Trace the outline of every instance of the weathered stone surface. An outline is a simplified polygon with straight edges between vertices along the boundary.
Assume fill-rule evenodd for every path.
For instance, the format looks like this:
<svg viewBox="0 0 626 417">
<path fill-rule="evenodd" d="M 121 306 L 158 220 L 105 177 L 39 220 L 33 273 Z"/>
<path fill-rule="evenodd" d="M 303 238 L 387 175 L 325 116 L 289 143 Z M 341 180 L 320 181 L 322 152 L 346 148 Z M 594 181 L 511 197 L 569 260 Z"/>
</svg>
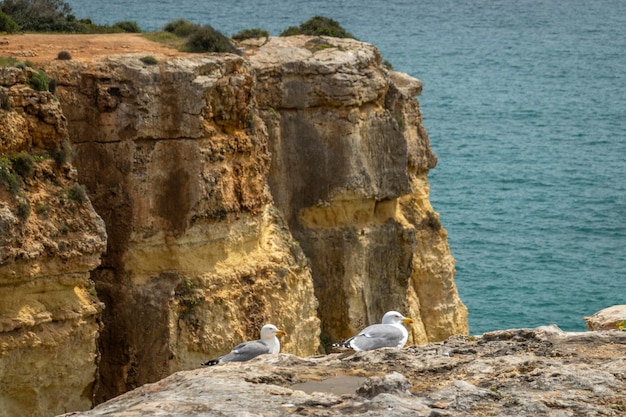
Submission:
<svg viewBox="0 0 626 417">
<path fill-rule="evenodd" d="M 626 329 L 626 305 L 615 305 L 599 311 L 589 317 L 584 317 L 588 330 L 601 330 L 622 329 Z"/>
<path fill-rule="evenodd" d="M 101 303 L 97 299 L 89 274 L 99 263 L 106 246 L 106 234 L 103 220 L 97 215 L 79 183 L 76 170 L 61 158 L 63 143 L 68 141 L 67 125 L 59 104 L 49 92 L 38 92 L 25 85 L 34 70 L 27 68 L 0 68 L 0 93 L 5 99 L 0 111 L 0 416 L 47 416 L 70 409 L 86 409 L 92 405 L 92 390 L 95 379 L 98 354 L 96 343 L 100 326 Z"/>
<path fill-rule="evenodd" d="M 255 92 L 261 115 L 268 128 L 271 158 L 269 182 L 273 198 L 310 261 L 324 338 L 337 341 L 352 335 L 367 324 L 379 322 L 385 312 L 394 309 L 414 318 L 416 322 L 409 340 L 415 343 L 442 340 L 451 334 L 467 334 L 467 311 L 458 296 L 454 282 L 454 261 L 450 255 L 445 232 L 429 202 L 427 173 L 436 163 L 422 119 L 418 101 L 412 97 L 421 92 L 421 82 L 405 74 L 390 72 L 383 68 L 380 55 L 374 46 L 349 39 L 298 37 L 270 38 L 261 47 L 248 49 L 245 54 L 256 74 Z"/>
<path fill-rule="evenodd" d="M 302 358 L 291 355 L 262 356 L 250 362 L 180 372 L 155 384 L 149 384 L 83 413 L 71 413 L 64 416 L 97 416 L 114 415 L 122 417 L 157 416 L 228 416 L 284 416 L 291 415 L 314 416 L 433 416 L 465 417 L 482 415 L 516 417 L 539 416 L 619 416 L 626 410 L 626 373 L 626 332 L 617 331 L 580 333 L 566 333 L 553 326 L 534 329 L 517 329 L 488 333 L 478 337 L 457 336 L 441 342 L 397 350 L 393 349 Z M 359 386 L 351 386 L 352 393 L 335 393 L 343 391 L 336 384 L 340 375 L 348 386 L 352 377 L 365 377 Z M 306 381 L 316 381 L 315 390 L 300 389 Z M 323 381 L 332 380 L 333 384 L 324 385 Z"/>
</svg>

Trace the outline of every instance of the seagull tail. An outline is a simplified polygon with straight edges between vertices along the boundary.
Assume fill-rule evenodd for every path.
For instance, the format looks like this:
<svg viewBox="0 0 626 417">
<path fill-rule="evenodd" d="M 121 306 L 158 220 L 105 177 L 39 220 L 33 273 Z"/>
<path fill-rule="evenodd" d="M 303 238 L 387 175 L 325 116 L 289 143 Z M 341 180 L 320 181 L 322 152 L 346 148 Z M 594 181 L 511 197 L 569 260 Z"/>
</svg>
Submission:
<svg viewBox="0 0 626 417">
<path fill-rule="evenodd" d="M 213 366 L 218 364 L 219 363 L 219 359 L 212 359 L 214 360 L 210 360 L 200 364 L 203 366 Z"/>
<path fill-rule="evenodd" d="M 350 347 L 350 343 L 352 340 L 352 338 L 351 338 L 341 342 L 332 344 L 332 348 L 339 349 L 352 349 L 351 345 Z"/>
</svg>

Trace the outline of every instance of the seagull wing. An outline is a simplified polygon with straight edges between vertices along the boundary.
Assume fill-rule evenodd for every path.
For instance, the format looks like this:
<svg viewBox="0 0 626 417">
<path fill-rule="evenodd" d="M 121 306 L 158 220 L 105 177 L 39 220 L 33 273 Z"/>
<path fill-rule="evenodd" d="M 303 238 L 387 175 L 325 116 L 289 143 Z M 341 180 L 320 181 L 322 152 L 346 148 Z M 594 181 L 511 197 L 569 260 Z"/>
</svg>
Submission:
<svg viewBox="0 0 626 417">
<path fill-rule="evenodd" d="M 387 347 L 397 347 L 403 337 L 402 332 L 397 328 L 395 326 L 383 324 L 376 324 L 367 327 L 357 335 L 347 341 L 346 344 L 358 351 L 364 351 Z"/>
<path fill-rule="evenodd" d="M 245 342 L 238 345 L 233 348 L 231 352 L 226 355 L 222 356 L 219 360 L 220 363 L 229 362 L 247 361 L 253 358 L 262 354 L 266 354 L 270 353 L 270 349 L 268 345 L 260 339 L 255 341 Z"/>
</svg>

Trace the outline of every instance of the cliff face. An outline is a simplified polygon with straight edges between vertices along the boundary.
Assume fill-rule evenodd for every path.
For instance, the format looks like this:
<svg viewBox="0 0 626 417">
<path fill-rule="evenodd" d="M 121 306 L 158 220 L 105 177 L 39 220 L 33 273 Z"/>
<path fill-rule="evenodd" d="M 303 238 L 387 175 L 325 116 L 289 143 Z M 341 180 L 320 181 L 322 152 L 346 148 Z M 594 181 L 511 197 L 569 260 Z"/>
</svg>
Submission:
<svg viewBox="0 0 626 417">
<path fill-rule="evenodd" d="M 67 65 L 60 63 L 52 70 L 59 77 L 59 97 L 69 121 L 70 134 L 77 151 L 76 166 L 95 207 L 106 222 L 110 241 L 101 267 L 92 273 L 99 295 L 108 308 L 103 312 L 104 328 L 98 343 L 102 354 L 97 400 L 107 399 L 142 384 L 163 378 L 176 370 L 194 368 L 208 358 L 222 354 L 244 339 L 256 338 L 263 323 L 275 323 L 288 332 L 283 349 L 302 355 L 314 354 L 319 347 L 319 322 L 310 271 L 303 255 L 271 201 L 267 183 L 270 156 L 263 124 L 258 118 L 252 95 L 253 80 L 247 62 L 236 56 L 196 57 L 170 60 L 151 67 L 140 62 L 141 56 L 118 56 L 84 64 Z"/>
<path fill-rule="evenodd" d="M 339 341 L 368 324 L 380 321 L 384 311 L 395 309 L 417 320 L 408 343 L 424 343 L 467 332 L 467 311 L 459 299 L 454 282 L 454 265 L 443 229 L 428 200 L 427 171 L 436 165 L 416 99 L 422 83 L 408 76 L 383 69 L 377 48 L 357 41 L 326 38 L 291 37 L 271 39 L 261 45 L 245 44 L 245 55 L 188 55 L 170 58 L 156 53 L 157 65 L 143 64 L 144 54 L 114 55 L 85 60 L 51 61 L 45 71 L 57 79 L 55 111 L 58 116 L 56 142 L 68 137 L 75 153 L 72 166 L 66 164 L 55 176 L 36 174 L 32 187 L 51 193 L 59 186 L 59 172 L 84 185 L 88 199 L 77 209 L 63 202 L 57 216 L 78 232 L 57 251 L 35 252 L 17 262 L 28 226 L 15 220 L 3 248 L 16 254 L 2 259 L 2 271 L 15 278 L 5 288 L 2 301 L 20 293 L 14 281 L 32 279 L 37 264 L 72 265 L 72 280 L 63 281 L 81 300 L 81 321 L 72 331 L 86 333 L 84 346 L 71 346 L 89 357 L 83 370 L 94 385 L 81 389 L 68 388 L 64 395 L 85 400 L 93 394 L 97 403 L 180 370 L 196 368 L 202 361 L 224 353 L 244 339 L 257 338 L 260 327 L 270 321 L 287 331 L 282 351 L 304 357 L 320 352 L 320 335 L 323 343 Z M 37 148 L 38 138 L 14 146 L 28 122 L 17 117 L 16 111 L 0 111 L 9 126 L 2 138 L 2 154 Z M 49 350 L 58 364 L 74 363 L 81 355 L 60 345 Z M 50 137 L 48 123 L 40 120 L 30 128 L 31 136 Z M 64 384 L 59 372 L 56 378 L 24 383 L 41 391 L 48 381 Z M 16 199 L 3 193 L 2 204 L 15 212 Z M 12 99 L 34 95 L 23 83 Z M 44 223 L 40 235 L 55 234 L 51 224 Z M 28 330 L 37 338 L 48 330 L 39 327 Z M 73 299 L 67 294 L 58 293 L 62 303 Z M 25 388 L 20 388 L 9 398 L 20 398 Z M 45 288 L 37 292 L 41 298 L 50 297 Z M 85 402 L 67 408 L 89 408 Z M 2 356 L 0 366 L 12 368 Z M 90 277 L 96 290 L 88 291 Z M 38 366 L 50 367 L 45 359 Z"/>
<path fill-rule="evenodd" d="M 101 327 L 99 319 L 103 307 L 96 297 L 89 274 L 99 263 L 106 244 L 105 225 L 93 208 L 78 181 L 76 171 L 66 161 L 69 152 L 67 123 L 58 102 L 51 93 L 34 91 L 27 85 L 34 72 L 31 68 L 0 68 L 0 209 L 0 416 L 45 416 L 71 409 L 84 409 L 91 406 L 98 354 L 96 342 Z"/>
<path fill-rule="evenodd" d="M 319 314 L 324 335 L 333 342 L 350 336 L 367 324 L 379 322 L 386 310 L 395 309 L 417 320 L 409 342 L 422 343 L 442 339 L 452 334 L 467 333 L 466 309 L 459 299 L 454 282 L 454 262 L 450 255 L 445 233 L 429 202 L 427 174 L 436 164 L 422 120 L 419 103 L 412 98 L 421 92 L 421 82 L 404 74 L 385 70 L 381 64 L 381 58 L 375 46 L 347 39 L 290 37 L 272 39 L 260 48 L 248 52 L 257 80 L 255 92 L 262 116 L 268 128 L 271 158 L 269 181 L 274 201 L 286 218 L 291 231 L 310 260 L 316 295 L 320 301 Z"/>
</svg>

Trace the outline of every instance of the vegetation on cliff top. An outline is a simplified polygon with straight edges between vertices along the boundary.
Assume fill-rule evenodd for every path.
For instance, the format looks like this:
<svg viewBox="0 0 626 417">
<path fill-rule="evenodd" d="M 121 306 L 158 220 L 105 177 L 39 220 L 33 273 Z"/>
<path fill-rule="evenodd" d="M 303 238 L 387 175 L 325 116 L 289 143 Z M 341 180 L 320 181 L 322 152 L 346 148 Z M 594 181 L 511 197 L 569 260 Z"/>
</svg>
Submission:
<svg viewBox="0 0 626 417">
<path fill-rule="evenodd" d="M 71 6 L 63 0 L 2 0 L 0 4 L 0 32 L 12 33 L 21 32 L 54 32 L 77 33 L 130 33 L 141 32 L 137 23 L 132 21 L 118 22 L 111 26 L 94 24 L 90 19 L 77 19 L 71 12 Z"/>
<path fill-rule="evenodd" d="M 348 32 L 336 21 L 330 18 L 319 16 L 315 16 L 297 27 L 296 26 L 292 26 L 283 31 L 279 36 L 307 35 L 314 36 L 327 36 L 339 38 L 352 38 L 356 39 L 352 34 Z"/>
<path fill-rule="evenodd" d="M 25 32 L 35 32 L 92 33 L 142 33 L 147 39 L 165 44 L 184 52 L 202 53 L 207 52 L 241 54 L 232 40 L 239 41 L 254 38 L 269 38 L 269 32 L 260 28 L 246 29 L 240 31 L 229 38 L 208 24 L 200 25 L 185 19 L 178 19 L 166 24 L 161 31 L 144 33 L 135 21 L 120 21 L 111 26 L 94 24 L 90 19 L 77 19 L 72 13 L 71 7 L 65 0 L 0 0 L 0 32 L 8 33 Z M 297 26 L 292 26 L 283 31 L 280 36 L 304 35 L 317 36 L 327 36 L 341 38 L 355 38 L 335 20 L 317 15 Z M 37 78 L 32 82 L 33 88 L 40 90 L 48 88 L 43 78 Z M 59 54 L 59 59 L 72 59 L 66 51 L 64 55 Z"/>
<path fill-rule="evenodd" d="M 136 21 L 120 21 L 110 26 L 94 24 L 90 19 L 77 19 L 72 13 L 71 7 L 65 0 L 1 0 L 0 5 L 0 32 L 8 33 L 27 32 L 101 33 L 143 33 Z M 183 51 L 194 52 L 224 52 L 239 53 L 229 38 L 209 25 L 200 25 L 184 19 L 177 19 L 165 25 L 162 32 L 154 32 L 146 37 L 152 40 L 172 45 Z M 335 20 L 321 16 L 315 16 L 297 26 L 292 26 L 283 31 L 280 36 L 303 35 L 336 37 L 341 38 L 355 38 Z M 269 32 L 260 28 L 242 29 L 231 37 L 236 40 L 269 37 Z"/>
</svg>

